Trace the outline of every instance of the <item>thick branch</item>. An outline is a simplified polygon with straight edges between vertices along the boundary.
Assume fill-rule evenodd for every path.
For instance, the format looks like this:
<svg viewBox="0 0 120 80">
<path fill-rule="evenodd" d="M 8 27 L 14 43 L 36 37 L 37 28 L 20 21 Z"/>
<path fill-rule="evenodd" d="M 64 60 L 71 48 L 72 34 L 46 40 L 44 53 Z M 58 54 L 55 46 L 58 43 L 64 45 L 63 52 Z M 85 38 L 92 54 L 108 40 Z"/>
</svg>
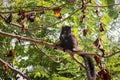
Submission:
<svg viewBox="0 0 120 80">
<path fill-rule="evenodd" d="M 64 50 L 63 49 L 53 44 L 51 44 L 41 40 L 38 40 L 30 38 L 25 37 L 18 35 L 8 33 L 0 31 L 0 35 L 3 36 L 14 38 L 16 38 L 20 40 L 29 41 L 33 43 L 37 43 L 38 44 L 47 46 L 52 48 L 56 48 L 60 50 Z M 66 50 L 67 53 L 72 54 L 70 53 L 74 54 L 72 53 L 77 54 L 78 54 L 81 55 L 79 54 L 84 55 L 95 55 L 93 54 L 88 54 L 87 52 L 81 51 L 81 53 L 71 52 L 70 50 Z"/>
<path fill-rule="evenodd" d="M 48 43 L 41 40 L 31 39 L 33 38 L 27 38 L 22 36 L 11 34 L 4 32 L 0 31 L 0 35 L 3 36 L 14 38 L 16 38 L 20 40 L 28 41 L 42 45 L 49 46 L 47 47 L 55 48 L 60 50 L 64 50 L 62 48 L 57 46 L 53 44 Z M 95 55 L 93 54 L 89 54 L 85 52 L 80 52 L 82 53 L 78 52 L 80 53 L 73 52 L 69 50 L 66 50 L 66 52 L 70 55 L 76 54 L 81 55 L 81 54 L 84 55 Z M 73 56 L 72 57 L 73 59 L 83 67 L 85 68 L 86 67 Z"/>
<path fill-rule="evenodd" d="M 16 73 L 17 73 L 23 77 L 24 78 L 28 80 L 29 80 L 31 79 L 27 76 L 23 74 L 23 73 L 16 69 L 11 66 L 3 60 L 0 58 L 0 62 L 4 64 L 7 64 L 8 67 Z"/>
<path fill-rule="evenodd" d="M 52 48 L 52 45 L 40 40 L 36 40 L 31 38 L 27 38 L 22 36 L 11 34 L 4 32 L 0 31 L 0 35 L 3 36 L 14 38 L 16 38 L 20 40 L 29 41 L 35 43 L 41 44 L 42 45 L 51 46 Z"/>
<path fill-rule="evenodd" d="M 0 35 L 3 36 L 14 38 L 16 38 L 20 40 L 29 41 L 33 43 L 37 43 L 38 44 L 47 46 L 52 48 L 56 48 L 60 50 L 64 50 L 63 49 L 53 44 L 51 44 L 41 40 L 38 40 L 34 39 L 21 36 L 7 33 L 5 32 L 0 31 Z M 69 51 L 71 50 L 67 50 L 65 51 L 71 55 L 72 54 L 85 55 L 95 55 L 93 54 L 89 54 L 86 52 L 82 51 L 78 53 L 74 52 Z M 105 58 L 111 57 L 112 56 L 118 53 L 120 53 L 120 51 L 118 51 L 116 52 L 104 57 Z"/>
</svg>

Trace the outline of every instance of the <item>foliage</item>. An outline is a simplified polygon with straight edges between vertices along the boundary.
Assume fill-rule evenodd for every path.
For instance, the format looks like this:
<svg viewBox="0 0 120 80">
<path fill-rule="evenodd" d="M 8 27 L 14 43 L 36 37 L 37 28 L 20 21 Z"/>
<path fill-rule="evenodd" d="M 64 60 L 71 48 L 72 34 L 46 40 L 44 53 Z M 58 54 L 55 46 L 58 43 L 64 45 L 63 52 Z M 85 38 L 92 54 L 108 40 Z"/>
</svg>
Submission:
<svg viewBox="0 0 120 80">
<path fill-rule="evenodd" d="M 116 52 L 120 50 L 120 36 L 119 38 L 120 33 L 119 32 L 120 28 L 118 27 L 119 23 L 120 15 L 119 16 L 120 9 L 120 5 L 116 5 L 114 4 L 118 1 L 112 0 L 92 0 L 92 2 L 88 4 L 87 5 L 87 9 L 86 7 L 85 12 L 86 13 L 82 12 L 81 4 L 82 6 L 82 0 L 1 0 L 0 3 L 0 15 L 1 15 L 6 18 L 10 15 L 9 14 L 10 10 L 13 14 L 12 22 L 10 23 L 6 23 L 0 16 L 0 31 L 3 31 L 12 34 L 20 35 L 23 36 L 36 39 L 39 39 L 52 44 L 58 41 L 59 41 L 59 37 L 60 31 L 62 26 L 67 25 L 71 26 L 74 34 L 76 35 L 79 41 L 79 49 L 80 49 L 89 53 L 94 53 L 97 51 L 101 56 L 102 52 L 93 45 L 93 42 L 99 37 L 101 37 L 102 41 L 102 45 L 104 46 L 105 54 L 106 55 Z M 56 50 L 50 47 L 29 42 L 13 38 L 9 38 L 5 36 L 0 36 L 0 58 L 7 62 L 8 63 L 13 64 L 13 67 L 19 70 L 30 77 L 31 80 L 81 80 L 85 80 L 86 78 L 86 72 L 84 68 L 79 65 L 67 54 L 59 50 Z M 120 79 L 120 55 L 114 55 L 113 57 L 105 58 L 101 58 L 104 68 L 108 69 L 112 78 L 112 80 L 116 80 Z M 25 27 L 21 27 L 22 24 L 16 21 L 19 17 L 17 12 L 21 10 L 24 10 L 30 12 L 35 10 L 36 12 L 35 22 L 30 22 L 27 18 L 24 19 L 28 28 L 24 26 Z M 10 69 L 7 70 L 7 75 L 5 75 L 5 72 L 3 68 L 4 64 L 0 63 L 0 79 L 3 80 L 7 80 L 8 78 L 15 79 L 22 79 L 22 76 L 20 76 Z M 10 50 L 14 50 L 14 56 L 12 60 L 7 57 L 7 54 L 8 56 Z M 101 22 L 102 24 L 105 29 L 102 33 L 101 31 L 100 33 L 99 28 Z M 52 9 L 57 7 L 60 7 L 61 11 L 60 9 L 55 15 L 55 11 Z M 83 30 L 87 27 L 88 31 L 84 37 L 83 35 Z M 98 6 L 103 6 L 104 7 L 99 7 L 100 11 L 98 15 L 97 15 L 96 11 Z M 77 56 L 76 56 L 81 62 L 83 61 L 81 57 Z M 96 68 L 96 72 L 100 71 L 100 70 L 97 65 Z M 61 19 L 59 15 L 63 16 L 62 17 Z M 87 3 L 90 0 L 86 0 Z M 85 15 L 85 18 L 81 17 Z M 82 23 L 81 19 L 83 19 Z M 54 59 L 55 61 L 51 60 Z"/>
</svg>

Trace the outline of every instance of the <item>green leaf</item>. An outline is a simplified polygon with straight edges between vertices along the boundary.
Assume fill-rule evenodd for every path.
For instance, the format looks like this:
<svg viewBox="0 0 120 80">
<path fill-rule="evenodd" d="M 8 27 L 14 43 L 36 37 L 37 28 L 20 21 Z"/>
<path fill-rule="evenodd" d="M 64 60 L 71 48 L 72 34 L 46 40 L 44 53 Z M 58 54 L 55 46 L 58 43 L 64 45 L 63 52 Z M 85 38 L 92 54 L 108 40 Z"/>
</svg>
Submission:
<svg viewBox="0 0 120 80">
<path fill-rule="evenodd" d="M 118 10 L 117 10 L 113 8 L 111 9 L 110 9 L 108 13 L 111 18 L 116 19 L 117 18 L 119 14 L 118 15 Z"/>
<path fill-rule="evenodd" d="M 63 77 L 52 77 L 52 80 L 72 80 L 74 79 Z"/>
<path fill-rule="evenodd" d="M 36 72 L 34 76 L 34 78 L 40 77 L 41 76 L 40 72 Z"/>
<path fill-rule="evenodd" d="M 108 14 L 104 14 L 104 16 L 102 18 L 102 22 L 106 25 L 108 25 L 111 20 L 111 18 Z"/>
</svg>

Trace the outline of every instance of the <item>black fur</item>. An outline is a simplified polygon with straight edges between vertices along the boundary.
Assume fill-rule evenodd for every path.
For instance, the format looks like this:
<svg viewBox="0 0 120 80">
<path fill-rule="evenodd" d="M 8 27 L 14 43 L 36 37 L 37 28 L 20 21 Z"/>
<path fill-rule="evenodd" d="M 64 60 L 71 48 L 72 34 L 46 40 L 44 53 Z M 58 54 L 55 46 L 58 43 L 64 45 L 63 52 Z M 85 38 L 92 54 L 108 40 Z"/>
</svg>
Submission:
<svg viewBox="0 0 120 80">
<path fill-rule="evenodd" d="M 66 26 L 62 27 L 62 28 L 59 39 L 60 39 L 60 44 L 58 46 L 62 47 L 64 51 L 68 49 L 69 50 L 73 51 L 74 52 L 81 52 L 77 49 L 78 47 L 78 41 L 76 37 L 75 38 L 75 34 L 74 36 L 71 31 L 71 27 L 67 26 Z M 83 58 L 85 62 L 87 72 L 88 80 L 96 80 L 95 68 L 94 67 L 93 61 L 91 57 L 87 55 L 81 55 Z"/>
<path fill-rule="evenodd" d="M 59 38 L 61 43 L 58 45 L 64 49 L 64 52 L 67 48 L 68 49 L 72 51 L 75 51 L 76 50 L 78 46 L 78 42 L 77 38 L 73 35 L 71 31 L 71 27 L 67 26 L 63 27 L 62 28 L 62 32 L 61 30 L 60 37 Z"/>
</svg>

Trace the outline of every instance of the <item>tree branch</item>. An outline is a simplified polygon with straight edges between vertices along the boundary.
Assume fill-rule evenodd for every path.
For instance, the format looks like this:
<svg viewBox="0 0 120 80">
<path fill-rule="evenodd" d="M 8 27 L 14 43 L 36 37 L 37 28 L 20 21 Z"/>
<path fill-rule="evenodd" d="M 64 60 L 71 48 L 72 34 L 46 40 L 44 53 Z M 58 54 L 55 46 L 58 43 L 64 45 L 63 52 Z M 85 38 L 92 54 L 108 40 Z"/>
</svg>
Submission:
<svg viewBox="0 0 120 80">
<path fill-rule="evenodd" d="M 109 4 L 104 6 L 92 5 L 87 5 L 87 7 L 108 7 L 116 5 L 120 5 L 120 3 L 116 4 Z M 18 13 L 18 11 L 0 11 L 0 13 L 4 14 L 13 13 Z M 42 8 L 40 9 L 45 8 L 45 10 L 53 10 L 51 9 L 56 8 L 54 7 L 50 8 L 49 7 L 37 6 L 36 7 Z M 69 4 L 73 2 L 67 2 L 59 6 L 56 7 L 63 7 L 64 7 L 64 6 Z M 32 6 L 29 6 L 25 7 L 18 7 L 20 9 L 25 8 L 30 8 Z M 39 11 L 40 12 L 42 10 L 34 9 L 35 11 Z M 32 10 L 27 11 L 25 12 L 30 12 L 34 10 L 32 9 Z M 16 9 L 17 7 L 11 7 Z M 76 4 L 78 3 L 73 3 Z M 6 9 L 8 8 L 3 8 Z"/>
<path fill-rule="evenodd" d="M 109 54 L 111 55 L 104 56 L 104 58 L 108 58 L 117 54 L 120 53 L 120 49 L 119 51 Z"/>
<path fill-rule="evenodd" d="M 16 38 L 20 40 L 28 41 L 33 43 L 37 43 L 38 44 L 47 46 L 52 48 L 56 48 L 63 51 L 63 49 L 62 48 L 50 43 L 48 43 L 44 41 L 30 38 L 25 37 L 18 35 L 8 33 L 1 31 L 0 30 L 0 35 L 3 36 L 14 38 Z M 93 54 L 88 54 L 87 52 L 81 51 L 81 53 L 79 52 L 80 53 L 73 52 L 69 50 L 67 50 L 65 51 L 71 54 L 72 52 L 72 54 L 75 53 L 73 54 L 86 55 L 95 55 Z"/>
<path fill-rule="evenodd" d="M 54 62 L 59 64 L 60 63 L 65 59 L 62 59 L 58 61 L 55 59 L 50 55 L 46 53 L 46 52 L 39 48 L 37 44 L 36 45 L 37 49 L 41 52 L 43 53 L 50 59 Z"/>
<path fill-rule="evenodd" d="M 16 73 L 17 73 L 23 77 L 24 78 L 28 80 L 29 80 L 31 79 L 27 76 L 23 74 L 23 73 L 9 65 L 9 64 L 0 58 L 0 62 L 4 64 L 7 64 L 8 67 Z"/>
<path fill-rule="evenodd" d="M 47 7 L 39 6 L 35 6 L 41 8 L 39 9 L 34 9 L 34 11 L 39 12 L 44 8 L 45 10 L 50 11 L 48 10 L 52 10 L 56 7 Z M 18 13 L 18 9 L 17 11 L 0 11 L 1 15 L 2 14 L 15 13 Z M 71 3 L 73 2 L 67 2 L 63 4 L 59 5 L 61 6 L 56 6 L 61 8 Z M 24 8 L 30 8 L 32 6 L 28 6 L 26 7 L 17 7 L 21 9 Z M 26 10 L 26 12 L 30 12 L 33 11 L 33 7 L 32 10 Z M 16 9 L 18 8 L 16 7 L 11 7 Z M 3 8 L 5 9 L 9 8 L 7 7 L 8 8 Z"/>
<path fill-rule="evenodd" d="M 53 44 L 48 43 L 41 40 L 38 40 L 34 39 L 21 36 L 8 33 L 0 31 L 0 35 L 3 36 L 14 38 L 16 38 L 20 40 L 29 41 L 33 43 L 38 43 L 36 44 L 44 45 L 49 47 L 58 49 L 63 51 L 64 50 L 60 47 Z M 77 60 L 78 59 L 73 56 L 71 55 L 75 54 L 82 55 L 95 55 L 93 54 L 89 54 L 85 52 L 78 53 L 70 51 L 71 50 L 66 50 L 67 53 L 71 56 L 72 56 L 72 57 L 74 60 L 82 66 L 84 67 L 84 65 L 80 62 Z"/>
<path fill-rule="evenodd" d="M 33 43 L 37 43 L 38 44 L 47 46 L 52 48 L 56 48 L 63 51 L 63 49 L 62 48 L 57 46 L 53 44 L 51 44 L 41 40 L 38 40 L 30 38 L 25 37 L 18 35 L 16 35 L 4 32 L 0 31 L 0 35 L 3 36 L 14 38 L 16 38 L 20 40 L 29 41 Z M 81 52 L 77 53 L 78 52 L 73 52 L 69 50 L 67 50 L 65 51 L 71 55 L 72 54 L 85 55 L 95 55 L 91 53 L 92 54 L 88 54 L 88 52 L 85 52 L 81 50 Z M 118 53 L 120 53 L 120 51 L 118 51 L 116 52 L 111 54 L 107 56 L 104 56 L 104 58 L 107 58 L 112 56 Z"/>
<path fill-rule="evenodd" d="M 116 5 L 120 5 L 120 3 L 116 4 L 109 4 L 104 6 L 92 5 L 87 5 L 87 7 L 108 7 Z"/>
<path fill-rule="evenodd" d="M 40 27 L 42 26 L 39 27 L 30 29 L 30 31 L 33 31 L 38 30 L 42 28 L 46 28 L 51 27 L 62 22 L 63 22 L 69 18 L 81 9 L 82 8 L 77 8 L 79 9 L 74 10 L 70 15 L 62 20 L 55 23 L 48 26 L 44 26 Z"/>
<path fill-rule="evenodd" d="M 14 38 L 16 38 L 20 40 L 29 41 L 33 43 L 34 43 L 47 46 L 52 48 L 56 48 L 56 49 L 60 50 L 64 51 L 63 50 L 61 47 L 54 45 L 56 44 L 51 44 L 41 40 L 38 40 L 30 38 L 25 37 L 18 35 L 16 35 L 4 32 L 0 31 L 0 35 L 3 36 Z M 78 52 L 73 52 L 69 50 L 66 50 L 67 53 L 78 63 L 83 67 L 85 68 L 85 67 L 80 61 L 79 63 L 79 59 L 78 61 L 74 56 L 74 54 L 83 55 L 95 55 L 93 54 L 88 54 L 88 53 L 81 50 L 81 52 L 77 53 Z M 116 52 L 111 54 L 107 56 L 104 56 L 104 58 L 107 58 L 112 56 L 118 53 L 120 53 L 120 51 L 118 51 Z"/>
<path fill-rule="evenodd" d="M 86 69 L 86 67 L 83 63 L 82 65 L 82 62 L 81 62 L 77 59 L 78 58 L 73 55 L 71 55 L 72 59 L 73 59 L 79 64 Z"/>
</svg>

